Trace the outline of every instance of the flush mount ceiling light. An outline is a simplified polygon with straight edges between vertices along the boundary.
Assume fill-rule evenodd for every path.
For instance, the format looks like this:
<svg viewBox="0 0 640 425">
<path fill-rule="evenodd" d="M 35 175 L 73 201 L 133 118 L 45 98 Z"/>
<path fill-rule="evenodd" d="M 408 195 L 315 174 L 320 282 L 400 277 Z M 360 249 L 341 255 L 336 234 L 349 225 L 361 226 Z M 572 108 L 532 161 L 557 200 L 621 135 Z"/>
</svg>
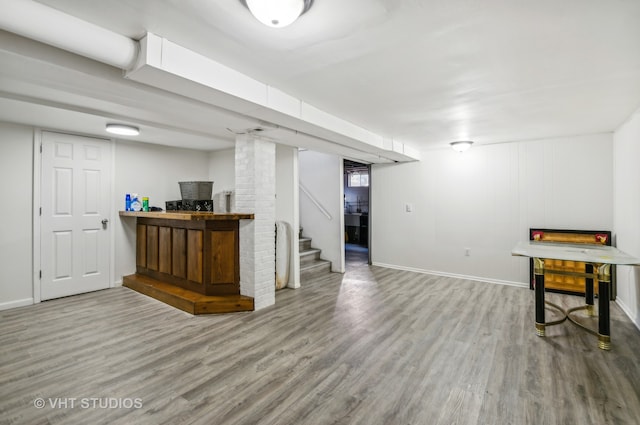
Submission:
<svg viewBox="0 0 640 425">
<path fill-rule="evenodd" d="M 469 149 L 473 143 L 473 141 L 454 141 L 456 142 L 451 142 L 450 145 L 452 149 L 458 152 L 463 152 Z"/>
<path fill-rule="evenodd" d="M 282 28 L 291 24 L 301 15 L 310 9 L 314 0 L 240 0 L 241 3 L 248 8 L 255 18 L 265 25 L 276 28 Z"/>
<path fill-rule="evenodd" d="M 139 128 L 134 126 L 122 124 L 106 124 L 106 131 L 113 134 L 128 136 L 136 136 L 140 134 Z"/>
</svg>

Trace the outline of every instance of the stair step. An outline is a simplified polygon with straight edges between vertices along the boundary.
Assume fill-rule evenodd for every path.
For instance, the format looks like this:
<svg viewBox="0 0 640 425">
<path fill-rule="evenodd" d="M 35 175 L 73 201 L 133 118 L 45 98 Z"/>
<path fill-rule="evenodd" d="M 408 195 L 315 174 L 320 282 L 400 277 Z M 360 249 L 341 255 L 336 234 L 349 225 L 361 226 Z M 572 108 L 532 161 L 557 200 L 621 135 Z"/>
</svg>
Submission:
<svg viewBox="0 0 640 425">
<path fill-rule="evenodd" d="M 312 263 L 317 260 L 320 260 L 320 256 L 321 250 L 319 249 L 314 249 L 312 248 L 307 250 L 299 252 L 301 266 L 304 264 Z"/>
<path fill-rule="evenodd" d="M 307 238 L 303 237 L 299 239 L 299 251 L 301 252 L 311 249 L 311 238 Z"/>
<path fill-rule="evenodd" d="M 331 262 L 326 260 L 318 259 L 314 261 L 304 264 L 303 265 L 301 261 L 300 272 L 301 279 L 307 280 L 319 276 L 327 275 L 326 274 L 331 272 Z"/>
<path fill-rule="evenodd" d="M 311 238 L 301 236 L 299 240 L 300 276 L 304 280 L 312 279 L 316 277 L 324 276 L 331 272 L 331 262 L 320 258 L 321 254 L 321 249 L 312 248 L 311 244 L 312 240 Z"/>
</svg>

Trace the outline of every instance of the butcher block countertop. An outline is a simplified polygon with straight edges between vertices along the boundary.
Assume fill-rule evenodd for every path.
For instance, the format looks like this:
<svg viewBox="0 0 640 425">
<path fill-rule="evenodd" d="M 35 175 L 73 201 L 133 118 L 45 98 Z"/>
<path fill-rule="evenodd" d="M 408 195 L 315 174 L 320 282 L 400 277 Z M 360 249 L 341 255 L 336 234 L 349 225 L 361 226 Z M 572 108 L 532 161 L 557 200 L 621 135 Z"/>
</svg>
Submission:
<svg viewBox="0 0 640 425">
<path fill-rule="evenodd" d="M 222 213 L 204 212 L 182 211 L 168 211 L 150 212 L 120 211 L 119 215 L 123 217 L 131 217 L 154 218 L 174 220 L 197 221 L 229 220 L 254 219 L 254 214 L 246 213 Z"/>
</svg>

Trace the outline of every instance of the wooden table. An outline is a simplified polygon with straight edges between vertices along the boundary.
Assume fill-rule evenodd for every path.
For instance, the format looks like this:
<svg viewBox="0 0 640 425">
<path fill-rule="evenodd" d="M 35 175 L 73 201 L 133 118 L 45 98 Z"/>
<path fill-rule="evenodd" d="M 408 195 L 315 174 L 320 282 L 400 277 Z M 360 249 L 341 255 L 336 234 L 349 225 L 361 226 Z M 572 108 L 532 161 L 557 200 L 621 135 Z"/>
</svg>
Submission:
<svg viewBox="0 0 640 425">
<path fill-rule="evenodd" d="M 562 323 L 567 319 L 598 337 L 598 345 L 600 349 L 610 350 L 610 318 L 609 305 L 610 299 L 611 265 L 640 265 L 640 258 L 633 257 L 614 247 L 601 245 L 542 242 L 534 241 L 524 241 L 517 244 L 512 251 L 512 255 L 534 258 L 535 298 L 535 320 L 536 332 L 538 336 L 545 337 L 545 327 Z M 592 267 L 593 273 L 565 272 L 573 276 L 585 277 L 586 281 L 586 305 L 565 311 L 556 305 L 545 301 L 544 279 L 545 259 L 576 261 L 584 262 Z M 586 309 L 589 314 L 593 314 L 594 297 L 593 292 L 593 282 L 596 278 L 598 282 L 598 331 L 587 328 L 573 319 L 570 315 L 574 310 Z M 545 322 L 545 304 L 552 306 L 564 314 L 563 319 L 552 322 Z"/>
<path fill-rule="evenodd" d="M 228 213 L 224 214 L 205 212 L 132 212 L 120 211 L 120 217 L 135 217 L 137 221 L 136 228 L 136 274 L 150 277 L 163 282 L 205 295 L 231 295 L 240 294 L 239 281 L 239 220 L 255 218 L 252 214 Z"/>
</svg>

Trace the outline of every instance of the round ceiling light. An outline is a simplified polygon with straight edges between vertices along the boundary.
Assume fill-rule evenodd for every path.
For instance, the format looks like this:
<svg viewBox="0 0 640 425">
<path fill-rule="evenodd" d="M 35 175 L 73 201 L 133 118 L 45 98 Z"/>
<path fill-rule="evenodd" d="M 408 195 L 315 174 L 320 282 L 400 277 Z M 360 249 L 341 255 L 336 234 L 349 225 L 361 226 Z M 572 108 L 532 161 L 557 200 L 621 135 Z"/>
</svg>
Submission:
<svg viewBox="0 0 640 425">
<path fill-rule="evenodd" d="M 265 25 L 275 28 L 282 28 L 291 24 L 301 15 L 310 9 L 314 0 L 240 0 L 250 11 L 256 19 Z"/>
<path fill-rule="evenodd" d="M 106 131 L 113 134 L 128 136 L 136 136 L 140 134 L 139 128 L 134 126 L 122 124 L 112 124 L 106 124 Z"/>
<path fill-rule="evenodd" d="M 473 141 L 454 141 L 456 142 L 451 142 L 450 145 L 452 149 L 458 152 L 463 152 L 469 149 L 473 143 Z"/>
</svg>

